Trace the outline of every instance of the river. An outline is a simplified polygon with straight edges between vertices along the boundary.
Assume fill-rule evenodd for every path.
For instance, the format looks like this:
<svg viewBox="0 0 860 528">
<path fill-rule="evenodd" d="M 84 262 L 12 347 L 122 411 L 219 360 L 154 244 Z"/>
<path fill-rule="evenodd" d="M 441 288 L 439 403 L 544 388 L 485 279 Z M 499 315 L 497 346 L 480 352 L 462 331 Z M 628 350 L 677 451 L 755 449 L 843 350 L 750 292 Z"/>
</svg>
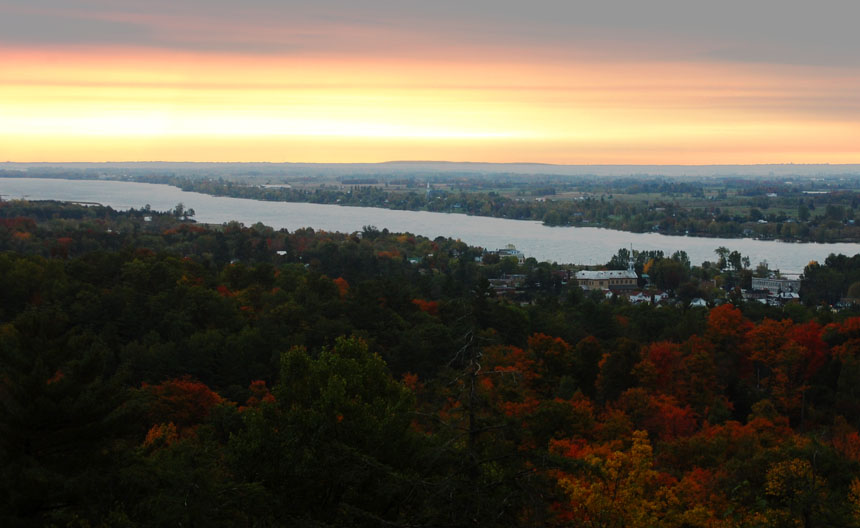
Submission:
<svg viewBox="0 0 860 528">
<path fill-rule="evenodd" d="M 171 210 L 178 203 L 195 210 L 197 222 L 220 224 L 234 220 L 249 226 L 258 222 L 269 226 L 291 230 L 306 227 L 330 231 L 355 232 L 368 225 L 435 238 L 441 236 L 459 239 L 471 245 L 494 249 L 513 244 L 527 255 L 537 259 L 562 263 L 593 264 L 605 263 L 621 248 L 633 248 L 637 250 L 661 250 L 668 255 L 677 250 L 685 250 L 694 264 L 716 259 L 714 249 L 724 246 L 749 257 L 753 266 L 764 260 L 785 272 L 800 272 L 811 259 L 821 262 L 831 253 L 860 254 L 860 244 L 846 243 L 827 244 L 670 236 L 653 233 L 632 233 L 592 227 L 547 227 L 536 221 L 513 220 L 455 214 L 301 203 L 271 202 L 208 195 L 184 191 L 168 185 L 98 180 L 74 180 L 27 178 L 0 178 L 0 195 L 4 199 L 50 200 L 95 202 L 118 209 L 141 208 L 148 203 L 155 211 Z"/>
</svg>

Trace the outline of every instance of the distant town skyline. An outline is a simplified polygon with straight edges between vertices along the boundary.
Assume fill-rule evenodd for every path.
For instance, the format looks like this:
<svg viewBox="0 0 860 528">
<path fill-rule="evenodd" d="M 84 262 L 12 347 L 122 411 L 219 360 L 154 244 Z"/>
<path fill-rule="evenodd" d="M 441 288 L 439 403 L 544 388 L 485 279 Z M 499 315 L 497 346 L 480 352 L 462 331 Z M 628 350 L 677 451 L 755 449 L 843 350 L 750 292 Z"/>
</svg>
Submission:
<svg viewBox="0 0 860 528">
<path fill-rule="evenodd" d="M 378 162 L 394 160 L 433 160 L 578 164 L 688 164 L 859 163 L 860 155 L 860 34 L 855 27 L 860 9 L 854 2 L 833 0 L 812 3 L 777 1 L 703 3 L 676 0 L 583 2 L 482 0 L 425 2 L 372 0 L 359 2 L 250 0 L 240 3 L 221 0 L 151 1 L 110 0 L 0 0 L 0 161 L 209 161 Z"/>
</svg>

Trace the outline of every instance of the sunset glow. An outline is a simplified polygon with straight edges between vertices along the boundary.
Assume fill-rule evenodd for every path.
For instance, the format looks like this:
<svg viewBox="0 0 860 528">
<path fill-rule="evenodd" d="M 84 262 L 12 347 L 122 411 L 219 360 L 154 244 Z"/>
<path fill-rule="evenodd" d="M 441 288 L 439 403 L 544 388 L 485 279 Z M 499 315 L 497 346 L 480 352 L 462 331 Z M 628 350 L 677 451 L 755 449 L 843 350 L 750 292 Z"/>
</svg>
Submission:
<svg viewBox="0 0 860 528">
<path fill-rule="evenodd" d="M 516 54 L 503 46 L 472 45 L 459 54 L 453 44 L 430 53 L 419 36 L 400 49 L 359 51 L 318 49 L 300 53 L 173 49 L 152 46 L 36 45 L 12 44 L 0 48 L 0 158 L 12 161 L 99 161 L 116 160 L 358 162 L 417 159 L 588 164 L 605 163 L 848 163 L 860 160 L 860 73 L 845 66 L 678 59 L 658 56 L 630 61 L 621 51 L 607 59 L 574 55 L 562 57 L 547 48 Z M 361 40 L 368 29 L 359 26 L 339 27 L 342 34 Z M 181 19 L 156 19 L 163 31 L 174 29 Z M 230 38 L 251 38 L 251 30 L 240 24 Z M 274 28 L 262 28 L 258 38 L 274 38 Z M 194 39 L 195 31 L 186 31 L 183 38 Z"/>
</svg>

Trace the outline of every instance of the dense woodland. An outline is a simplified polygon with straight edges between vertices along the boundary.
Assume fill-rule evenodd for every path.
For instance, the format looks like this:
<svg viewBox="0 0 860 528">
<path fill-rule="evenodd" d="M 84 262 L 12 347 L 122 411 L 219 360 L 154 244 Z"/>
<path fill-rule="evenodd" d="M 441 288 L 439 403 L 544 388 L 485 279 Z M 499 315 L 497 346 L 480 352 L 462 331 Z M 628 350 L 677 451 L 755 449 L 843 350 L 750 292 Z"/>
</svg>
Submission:
<svg viewBox="0 0 860 528">
<path fill-rule="evenodd" d="M 842 297 L 859 276 L 860 256 L 834 256 L 807 269 L 804 304 L 775 308 L 734 298 L 714 308 L 638 305 L 587 293 L 555 279 L 555 265 L 481 260 L 482 250 L 442 237 L 434 240 L 367 227 L 352 234 L 273 230 L 262 225 L 204 227 L 172 214 L 44 203 L 2 202 L 0 208 L 0 520 L 4 526 L 568 526 L 573 527 L 860 526 L 860 317 L 857 311 L 832 312 L 826 296 Z M 528 276 L 525 299 L 496 298 L 487 282 L 507 270 Z M 683 268 L 686 278 L 709 273 L 676 256 L 649 264 Z"/>
</svg>

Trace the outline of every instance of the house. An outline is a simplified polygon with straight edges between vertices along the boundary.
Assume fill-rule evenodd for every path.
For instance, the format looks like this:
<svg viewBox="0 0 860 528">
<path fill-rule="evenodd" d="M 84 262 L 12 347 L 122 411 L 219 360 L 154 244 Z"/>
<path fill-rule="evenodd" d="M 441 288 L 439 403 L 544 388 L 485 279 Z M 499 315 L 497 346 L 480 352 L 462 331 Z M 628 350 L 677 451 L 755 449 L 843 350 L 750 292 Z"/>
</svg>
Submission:
<svg viewBox="0 0 860 528">
<path fill-rule="evenodd" d="M 506 288 L 515 289 L 520 288 L 525 284 L 526 275 L 522 274 L 506 274 L 499 278 L 489 279 L 489 282 L 492 288 L 497 289 L 502 289 Z"/>
<path fill-rule="evenodd" d="M 490 286 L 497 297 L 512 297 L 523 293 L 523 289 L 527 275 L 519 274 L 506 274 L 499 278 L 489 279 Z"/>
<path fill-rule="evenodd" d="M 627 299 L 633 304 L 641 304 L 646 303 L 651 304 L 651 296 L 647 295 L 642 292 L 640 292 L 631 296 Z"/>
<path fill-rule="evenodd" d="M 704 299 L 700 298 L 696 298 L 691 301 L 689 306 L 692 307 L 707 307 L 707 303 Z"/>
<path fill-rule="evenodd" d="M 503 249 L 499 249 L 495 252 L 500 258 L 513 257 L 517 258 L 518 264 L 523 264 L 525 260 L 525 256 L 521 251 L 517 250 L 513 244 L 509 244 Z"/>
</svg>

